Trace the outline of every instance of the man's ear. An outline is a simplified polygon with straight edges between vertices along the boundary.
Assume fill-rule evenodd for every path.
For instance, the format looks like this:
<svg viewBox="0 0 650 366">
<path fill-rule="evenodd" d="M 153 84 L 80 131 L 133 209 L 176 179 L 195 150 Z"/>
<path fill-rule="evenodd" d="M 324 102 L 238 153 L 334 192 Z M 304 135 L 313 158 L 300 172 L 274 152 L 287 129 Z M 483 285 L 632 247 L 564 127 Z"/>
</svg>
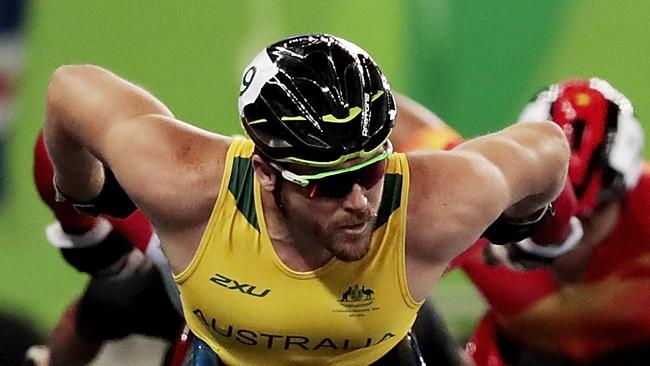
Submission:
<svg viewBox="0 0 650 366">
<path fill-rule="evenodd" d="M 276 171 L 263 159 L 258 155 L 254 154 L 251 159 L 253 168 L 260 182 L 261 189 L 271 193 L 275 187 L 275 182 L 277 178 Z"/>
</svg>

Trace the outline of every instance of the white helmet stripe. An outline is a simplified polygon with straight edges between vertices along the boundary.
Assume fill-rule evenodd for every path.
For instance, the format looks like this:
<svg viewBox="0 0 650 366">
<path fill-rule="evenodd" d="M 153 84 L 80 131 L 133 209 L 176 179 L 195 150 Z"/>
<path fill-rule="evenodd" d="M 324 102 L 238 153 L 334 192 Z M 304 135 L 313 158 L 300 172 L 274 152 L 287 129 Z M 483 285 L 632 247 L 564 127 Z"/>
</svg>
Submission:
<svg viewBox="0 0 650 366">
<path fill-rule="evenodd" d="M 630 189 L 635 187 L 639 179 L 642 169 L 642 165 L 643 147 L 644 143 L 643 138 L 643 132 L 639 122 L 634 116 L 619 111 L 617 131 L 611 149 L 608 154 L 608 161 L 610 166 L 617 171 L 621 173 L 624 179 L 626 188 Z"/>
<path fill-rule="evenodd" d="M 245 69 L 242 78 L 240 88 L 240 96 L 238 102 L 238 110 L 241 117 L 243 109 L 246 105 L 253 103 L 259 95 L 263 86 L 280 71 L 275 64 L 270 58 L 265 48 L 259 53 Z"/>
</svg>

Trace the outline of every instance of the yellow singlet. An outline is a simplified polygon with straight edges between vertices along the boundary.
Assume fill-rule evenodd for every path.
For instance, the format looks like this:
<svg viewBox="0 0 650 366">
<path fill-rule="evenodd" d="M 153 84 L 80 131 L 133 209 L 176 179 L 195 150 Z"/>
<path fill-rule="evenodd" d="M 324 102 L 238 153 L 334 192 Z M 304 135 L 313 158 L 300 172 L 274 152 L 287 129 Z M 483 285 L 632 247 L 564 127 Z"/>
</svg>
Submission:
<svg viewBox="0 0 650 366">
<path fill-rule="evenodd" d="M 409 179 L 407 159 L 403 154 L 394 154 L 389 160 L 380 210 L 369 253 L 361 261 L 345 262 L 334 259 L 314 271 L 297 272 L 286 267 L 276 255 L 266 229 L 260 196 L 260 187 L 249 160 L 254 146 L 250 140 L 236 140 L 228 150 L 226 168 L 217 201 L 198 250 L 188 268 L 175 277 L 180 289 L 185 318 L 192 331 L 212 348 L 226 365 L 367 365 L 380 358 L 405 336 L 414 321 L 419 304 L 409 295 L 405 272 L 405 232 Z"/>
</svg>

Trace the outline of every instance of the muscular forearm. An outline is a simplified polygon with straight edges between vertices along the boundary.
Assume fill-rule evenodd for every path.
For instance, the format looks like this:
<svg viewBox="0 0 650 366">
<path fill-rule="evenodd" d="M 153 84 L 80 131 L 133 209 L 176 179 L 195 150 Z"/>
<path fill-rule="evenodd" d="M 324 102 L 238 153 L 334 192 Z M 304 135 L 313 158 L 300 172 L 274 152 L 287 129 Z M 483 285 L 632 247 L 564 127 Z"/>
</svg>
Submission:
<svg viewBox="0 0 650 366">
<path fill-rule="evenodd" d="M 93 155 L 76 139 L 57 122 L 46 122 L 44 129 L 44 135 L 49 156 L 52 160 L 56 184 L 56 188 L 67 197 L 77 201 L 86 201 L 96 196 L 101 189 L 104 179 L 102 165 L 100 161 Z M 48 116 L 48 121 L 54 121 L 54 119 Z"/>
<path fill-rule="evenodd" d="M 62 67 L 55 72 L 47 90 L 45 122 L 43 132 L 45 145 L 52 163 L 57 186 L 64 194 L 76 200 L 83 201 L 93 197 L 100 191 L 103 181 L 103 169 L 101 169 L 101 162 L 88 150 L 83 140 L 86 120 L 75 113 L 72 100 L 76 91 L 72 91 L 73 88 L 83 89 L 85 83 L 81 70 L 69 67 Z"/>
<path fill-rule="evenodd" d="M 505 191 L 508 195 L 510 203 L 504 212 L 508 217 L 517 218 L 526 217 L 542 208 L 560 194 L 565 182 L 568 168 L 569 150 L 568 144 L 562 130 L 552 122 L 540 122 L 538 123 L 524 123 L 511 126 L 495 134 L 473 140 L 459 146 L 459 149 L 477 151 L 497 168 L 505 183 Z"/>
<path fill-rule="evenodd" d="M 153 114 L 167 116 L 172 116 L 171 112 L 157 99 L 141 88 L 98 66 L 65 66 L 58 69 L 54 74 L 48 88 L 46 103 L 46 114 L 44 130 L 45 143 L 53 163 L 58 187 L 67 195 L 76 200 L 84 201 L 94 197 L 99 191 L 103 182 L 103 172 L 100 160 L 106 162 L 110 151 L 120 150 L 110 143 L 112 132 L 119 125 L 138 117 Z"/>
<path fill-rule="evenodd" d="M 63 231 L 72 234 L 81 234 L 91 229 L 96 224 L 96 218 L 90 216 L 82 215 L 77 211 L 73 207 L 70 203 L 66 203 L 56 202 L 55 191 L 53 184 L 53 169 L 44 145 L 42 133 L 39 135 L 34 148 L 33 173 L 35 186 L 42 200 L 50 209 L 61 225 Z"/>
</svg>

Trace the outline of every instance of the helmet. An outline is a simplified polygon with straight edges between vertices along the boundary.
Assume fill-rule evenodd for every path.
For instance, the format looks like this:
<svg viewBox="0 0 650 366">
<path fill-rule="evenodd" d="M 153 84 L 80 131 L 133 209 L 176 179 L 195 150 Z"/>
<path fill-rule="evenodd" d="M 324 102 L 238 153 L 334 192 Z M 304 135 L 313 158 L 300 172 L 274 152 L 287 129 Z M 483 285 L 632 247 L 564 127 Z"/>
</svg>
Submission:
<svg viewBox="0 0 650 366">
<path fill-rule="evenodd" d="M 396 108 L 390 87 L 385 77 L 369 55 L 359 47 L 343 39 L 325 34 L 312 34 L 292 37 L 269 46 L 256 56 L 243 73 L 238 106 L 242 124 L 248 135 L 254 142 L 258 151 L 270 159 L 320 167 L 332 166 L 352 158 L 366 155 L 382 147 L 395 123 Z"/>
<path fill-rule="evenodd" d="M 622 198 L 626 191 L 636 187 L 641 171 L 643 148 L 643 132 L 639 123 L 635 117 L 631 102 L 622 94 L 605 81 L 597 78 L 568 80 L 554 85 L 539 93 L 534 101 L 528 104 L 520 116 L 518 121 L 552 120 L 562 128 L 570 144 L 571 152 L 568 175 L 578 197 L 578 216 L 586 217 L 596 208 L 608 202 Z"/>
</svg>

